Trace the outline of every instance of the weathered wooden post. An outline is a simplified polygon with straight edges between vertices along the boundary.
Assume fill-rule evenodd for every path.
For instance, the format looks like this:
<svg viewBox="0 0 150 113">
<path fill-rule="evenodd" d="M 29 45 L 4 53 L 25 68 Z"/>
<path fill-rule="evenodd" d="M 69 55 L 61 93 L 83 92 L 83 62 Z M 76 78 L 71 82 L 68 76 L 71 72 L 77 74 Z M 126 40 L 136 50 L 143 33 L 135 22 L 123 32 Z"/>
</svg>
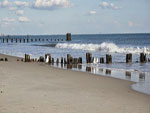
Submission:
<svg viewBox="0 0 150 113">
<path fill-rule="evenodd" d="M 17 37 L 16 39 L 16 44 L 17 42 Z"/>
<path fill-rule="evenodd" d="M 106 54 L 106 62 L 107 64 L 112 63 L 112 56 L 108 54 Z"/>
<path fill-rule="evenodd" d="M 63 64 L 63 57 L 61 57 L 61 64 Z"/>
<path fill-rule="evenodd" d="M 126 76 L 131 77 L 131 72 L 127 71 L 126 72 Z"/>
<path fill-rule="evenodd" d="M 90 53 L 86 53 L 86 63 L 92 63 L 92 54 Z"/>
<path fill-rule="evenodd" d="M 5 58 L 5 61 L 8 61 L 8 58 Z"/>
<path fill-rule="evenodd" d="M 86 70 L 87 72 L 91 72 L 91 67 L 88 67 L 87 65 Z"/>
<path fill-rule="evenodd" d="M 82 57 L 79 57 L 78 59 L 78 63 L 82 64 Z"/>
<path fill-rule="evenodd" d="M 37 40 L 38 39 L 35 39 L 35 43 Z"/>
<path fill-rule="evenodd" d="M 19 39 L 20 41 L 21 44 L 21 39 Z"/>
<path fill-rule="evenodd" d="M 40 42 L 40 37 L 39 40 Z"/>
<path fill-rule="evenodd" d="M 6 40 L 7 44 L 8 42 L 8 37 Z"/>
<path fill-rule="evenodd" d="M 69 54 L 67 54 L 67 64 L 71 64 L 72 62 L 72 56 Z"/>
<path fill-rule="evenodd" d="M 44 62 L 44 57 L 42 56 L 40 56 L 38 61 L 40 62 Z"/>
<path fill-rule="evenodd" d="M 33 42 L 33 39 L 31 39 L 31 42 Z"/>
<path fill-rule="evenodd" d="M 126 63 L 132 63 L 132 54 L 130 53 L 126 55 Z"/>
<path fill-rule="evenodd" d="M 144 80 L 145 78 L 145 73 L 139 73 L 139 78 Z"/>
<path fill-rule="evenodd" d="M 146 63 L 147 59 L 146 61 L 146 54 L 142 53 L 140 53 L 140 62 L 142 63 Z"/>
<path fill-rule="evenodd" d="M 3 44 L 5 42 L 3 37 Z"/>
<path fill-rule="evenodd" d="M 59 62 L 59 58 L 56 59 L 56 63 L 58 66 Z"/>
<path fill-rule="evenodd" d="M 66 41 L 71 41 L 71 33 L 67 33 L 66 36 Z"/>
<path fill-rule="evenodd" d="M 25 43 L 25 39 L 23 39 L 24 44 Z"/>
<path fill-rule="evenodd" d="M 25 55 L 25 62 L 30 62 L 30 55 L 26 54 Z"/>
<path fill-rule="evenodd" d="M 54 58 L 52 58 L 52 66 L 54 63 Z"/>
<path fill-rule="evenodd" d="M 66 58 L 64 58 L 64 64 L 67 64 Z"/>
<path fill-rule="evenodd" d="M 111 74 L 111 70 L 110 69 L 106 69 L 106 72 L 105 73 L 109 75 Z"/>
<path fill-rule="evenodd" d="M 46 63 L 50 63 L 51 55 L 49 54 L 45 54 L 45 61 Z"/>
<path fill-rule="evenodd" d="M 100 57 L 100 63 L 104 63 L 104 58 L 102 57 Z"/>
<path fill-rule="evenodd" d="M 27 37 L 27 42 L 28 44 L 29 40 Z"/>
<path fill-rule="evenodd" d="M 37 62 L 37 58 L 36 57 L 34 61 Z"/>
</svg>

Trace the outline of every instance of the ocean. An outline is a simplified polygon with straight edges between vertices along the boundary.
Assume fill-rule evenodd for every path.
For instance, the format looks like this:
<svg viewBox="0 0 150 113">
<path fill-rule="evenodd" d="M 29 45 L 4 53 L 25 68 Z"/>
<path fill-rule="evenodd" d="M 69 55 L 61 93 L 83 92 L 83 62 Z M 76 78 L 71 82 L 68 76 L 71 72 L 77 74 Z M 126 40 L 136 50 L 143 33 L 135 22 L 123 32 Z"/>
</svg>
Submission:
<svg viewBox="0 0 150 113">
<path fill-rule="evenodd" d="M 105 76 L 110 76 L 127 80 L 129 80 L 137 82 L 137 83 L 132 86 L 133 89 L 143 92 L 147 94 L 150 94 L 150 62 L 145 63 L 143 64 L 139 63 L 140 53 L 144 52 L 147 56 L 147 58 L 150 58 L 150 34 L 147 33 L 143 34 L 137 33 L 139 34 L 94 34 L 72 35 L 72 40 L 70 41 L 66 41 L 66 35 L 37 35 L 31 36 L 33 35 L 27 36 L 11 36 L 8 38 L 13 39 L 13 43 L 12 44 L 10 39 L 7 43 L 2 43 L 2 39 L 0 45 L 0 53 L 15 56 L 24 57 L 24 53 L 30 54 L 32 58 L 39 58 L 39 56 L 43 56 L 47 53 L 50 53 L 52 57 L 57 58 L 66 57 L 68 53 L 69 54 L 76 58 L 78 57 L 82 57 L 83 59 L 82 69 L 77 69 L 73 68 L 74 70 L 81 71 L 85 71 L 90 70 L 91 73 L 97 74 L 101 74 Z M 86 64 L 86 53 L 88 52 L 92 53 L 92 56 L 98 58 L 103 57 L 105 58 L 107 53 L 112 55 L 112 64 Z M 132 62 L 132 64 L 126 64 L 126 54 L 128 53 L 132 53 L 133 57 Z M 21 40 L 21 43 L 16 43 L 16 38 L 26 39 L 29 38 L 29 43 L 23 43 L 23 40 Z M 126 72 L 131 72 L 131 76 L 125 76 Z M 1 36 L 0 38 L 7 38 L 9 37 L 7 36 Z M 40 41 L 35 41 L 35 39 L 40 39 Z M 108 73 L 108 69 L 112 71 Z M 86 68 L 88 67 L 92 68 L 90 69 Z M 32 43 L 31 39 L 33 39 Z M 20 41 L 19 39 L 18 42 Z"/>
</svg>

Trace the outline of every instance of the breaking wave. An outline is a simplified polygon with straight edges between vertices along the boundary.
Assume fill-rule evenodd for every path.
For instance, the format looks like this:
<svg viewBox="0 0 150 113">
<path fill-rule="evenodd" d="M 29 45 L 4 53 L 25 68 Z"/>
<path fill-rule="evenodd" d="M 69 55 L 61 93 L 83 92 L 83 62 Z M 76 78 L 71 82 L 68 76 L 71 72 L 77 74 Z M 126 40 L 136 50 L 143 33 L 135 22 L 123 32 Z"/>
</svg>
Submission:
<svg viewBox="0 0 150 113">
<path fill-rule="evenodd" d="M 95 51 L 101 51 L 106 52 L 110 52 L 114 53 L 112 52 L 119 53 L 131 53 L 135 54 L 138 53 L 136 54 L 143 52 L 149 55 L 150 55 L 150 48 L 144 47 L 120 47 L 113 43 L 110 43 L 104 42 L 100 44 L 87 44 L 71 43 L 61 43 L 55 44 L 57 45 L 54 47 L 59 48 L 76 49 L 82 50 Z"/>
</svg>

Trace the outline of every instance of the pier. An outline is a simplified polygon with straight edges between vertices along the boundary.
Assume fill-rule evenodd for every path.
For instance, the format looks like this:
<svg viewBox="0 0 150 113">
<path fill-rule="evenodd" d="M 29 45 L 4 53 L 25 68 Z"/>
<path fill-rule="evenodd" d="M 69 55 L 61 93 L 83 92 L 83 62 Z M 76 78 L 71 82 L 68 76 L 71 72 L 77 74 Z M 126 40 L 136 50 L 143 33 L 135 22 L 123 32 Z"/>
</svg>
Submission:
<svg viewBox="0 0 150 113">
<path fill-rule="evenodd" d="M 65 37 L 65 35 L 53 35 L 45 36 L 44 39 L 41 35 L 41 37 L 39 36 L 35 37 L 37 36 L 28 36 L 30 35 L 24 36 L 9 36 L 11 35 L 5 36 L 0 36 L 0 43 L 29 43 L 44 42 L 58 42 L 71 41 L 71 33 L 67 33 Z"/>
</svg>

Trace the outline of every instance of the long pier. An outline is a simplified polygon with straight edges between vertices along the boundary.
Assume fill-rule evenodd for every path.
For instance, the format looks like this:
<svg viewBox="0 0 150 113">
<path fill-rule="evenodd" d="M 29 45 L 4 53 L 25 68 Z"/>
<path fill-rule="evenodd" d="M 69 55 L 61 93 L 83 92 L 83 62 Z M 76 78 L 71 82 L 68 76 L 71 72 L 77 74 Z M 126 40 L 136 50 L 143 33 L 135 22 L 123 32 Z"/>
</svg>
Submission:
<svg viewBox="0 0 150 113">
<path fill-rule="evenodd" d="M 37 36 L 38 37 L 32 36 L 28 36 L 30 35 L 24 36 L 19 36 L 21 37 L 17 36 L 9 36 L 11 35 L 5 36 L 0 36 L 0 43 L 26 43 L 41 42 L 60 42 L 67 41 L 71 41 L 71 33 L 67 33 L 66 36 L 66 37 L 59 36 L 61 37 L 58 36 L 60 35 L 56 36 L 58 35 L 53 35 L 50 37 L 43 37 L 45 38 L 41 37 Z"/>
</svg>

